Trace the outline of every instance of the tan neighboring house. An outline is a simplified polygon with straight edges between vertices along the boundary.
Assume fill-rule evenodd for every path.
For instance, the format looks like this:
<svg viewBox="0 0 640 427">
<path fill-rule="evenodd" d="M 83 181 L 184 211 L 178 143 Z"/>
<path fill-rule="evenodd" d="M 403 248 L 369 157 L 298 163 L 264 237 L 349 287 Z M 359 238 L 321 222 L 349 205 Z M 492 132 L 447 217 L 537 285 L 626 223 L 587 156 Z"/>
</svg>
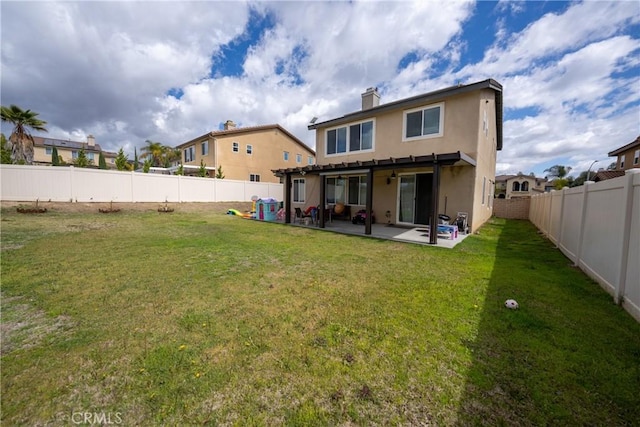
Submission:
<svg viewBox="0 0 640 427">
<path fill-rule="evenodd" d="M 518 174 L 516 175 L 500 175 L 495 177 L 495 197 L 508 199 L 517 198 L 527 198 L 533 195 L 542 193 L 546 191 L 547 178 L 540 178 L 530 175 Z"/>
<path fill-rule="evenodd" d="M 101 152 L 105 158 L 107 168 L 116 168 L 115 161 L 118 153 L 103 151 L 99 144 L 95 143 L 95 138 L 91 135 L 89 135 L 86 142 L 80 142 L 43 137 L 33 136 L 34 144 L 34 159 L 33 164 L 44 165 L 51 165 L 53 149 L 55 147 L 58 153 L 58 157 L 66 164 L 73 164 L 74 160 L 77 159 L 79 153 L 83 148 L 88 159 L 92 161 L 92 165 L 99 167 L 99 156 Z"/>
<path fill-rule="evenodd" d="M 455 86 L 381 105 L 378 90 L 371 88 L 362 94 L 362 110 L 310 125 L 308 129 L 316 131 L 316 165 L 274 170 L 275 175 L 285 177 L 285 221 L 291 221 L 292 207 L 320 206 L 319 225 L 324 227 L 330 213 L 335 212 L 335 205 L 340 205 L 353 214 L 360 210 L 366 211 L 364 234 L 371 234 L 372 213 L 377 222 L 409 226 L 429 226 L 429 243 L 437 243 L 437 226 L 440 213 L 455 218 L 458 212 L 466 212 L 471 231 L 477 230 L 492 214 L 497 150 L 502 150 L 502 119 L 503 109 L 502 86 L 496 80 L 490 79 L 471 84 Z"/>
<path fill-rule="evenodd" d="M 634 141 L 607 154 L 611 157 L 615 156 L 617 157 L 615 170 L 622 171 L 635 168 L 640 168 L 640 135 Z"/>
<path fill-rule="evenodd" d="M 280 179 L 273 175 L 272 170 L 276 168 L 301 167 L 315 164 L 316 153 L 295 136 L 278 124 L 239 128 L 229 119 L 224 125 L 224 129 L 210 132 L 177 146 L 182 151 L 182 162 L 185 174 L 192 174 L 199 169 L 202 161 L 207 168 L 209 176 L 215 176 L 217 168 L 221 167 L 225 179 L 261 182 L 280 182 Z"/>
</svg>

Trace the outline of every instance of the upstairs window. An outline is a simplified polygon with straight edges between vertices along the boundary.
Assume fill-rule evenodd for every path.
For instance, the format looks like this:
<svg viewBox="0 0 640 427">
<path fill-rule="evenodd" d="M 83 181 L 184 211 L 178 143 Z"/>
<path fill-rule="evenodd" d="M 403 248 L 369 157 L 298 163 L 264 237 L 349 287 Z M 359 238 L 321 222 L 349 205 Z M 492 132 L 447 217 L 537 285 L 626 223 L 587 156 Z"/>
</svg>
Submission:
<svg viewBox="0 0 640 427">
<path fill-rule="evenodd" d="M 404 115 L 404 126 L 403 140 L 405 141 L 417 139 L 421 139 L 427 137 L 435 137 L 442 136 L 443 130 L 444 104 L 440 103 L 428 107 L 411 110 L 406 111 Z"/>
<path fill-rule="evenodd" d="M 640 162 L 640 150 L 636 150 L 634 153 L 634 159 L 633 164 L 636 165 Z"/>
<path fill-rule="evenodd" d="M 45 148 L 45 152 L 47 155 L 51 155 L 52 153 L 52 149 L 51 147 L 47 147 Z"/>
<path fill-rule="evenodd" d="M 253 182 L 260 182 L 260 175 L 258 174 L 250 174 L 250 181 Z"/>
<path fill-rule="evenodd" d="M 201 154 L 204 156 L 208 155 L 209 149 L 209 143 L 207 142 L 203 142 L 201 145 Z"/>
<path fill-rule="evenodd" d="M 312 165 L 314 164 L 314 160 L 313 156 L 308 156 L 308 165 Z"/>
<path fill-rule="evenodd" d="M 232 145 L 232 151 L 237 153 L 238 151 L 239 153 L 239 143 L 237 142 L 233 142 Z"/>
<path fill-rule="evenodd" d="M 246 154 L 251 155 L 253 150 L 252 149 L 252 145 L 247 144 L 246 149 Z"/>
<path fill-rule="evenodd" d="M 520 183 L 518 182 L 513 182 L 512 188 L 512 192 L 513 191 L 515 192 L 520 191 Z"/>
<path fill-rule="evenodd" d="M 302 155 L 300 154 L 296 154 L 296 163 L 301 163 L 302 161 Z"/>
<path fill-rule="evenodd" d="M 626 156 L 625 154 L 624 154 L 620 156 L 620 164 L 619 169 L 622 170 L 623 170 L 625 166 Z"/>
<path fill-rule="evenodd" d="M 187 148 L 184 150 L 184 161 L 186 162 L 190 162 L 195 160 L 195 148 L 196 147 L 192 146 Z"/>
<path fill-rule="evenodd" d="M 285 151 L 283 153 L 283 157 L 284 161 L 288 161 L 289 159 L 289 152 Z"/>
<path fill-rule="evenodd" d="M 326 153 L 327 155 L 368 150 L 373 150 L 374 130 L 374 121 L 366 121 L 351 125 L 334 129 L 328 130 L 326 134 Z"/>
</svg>

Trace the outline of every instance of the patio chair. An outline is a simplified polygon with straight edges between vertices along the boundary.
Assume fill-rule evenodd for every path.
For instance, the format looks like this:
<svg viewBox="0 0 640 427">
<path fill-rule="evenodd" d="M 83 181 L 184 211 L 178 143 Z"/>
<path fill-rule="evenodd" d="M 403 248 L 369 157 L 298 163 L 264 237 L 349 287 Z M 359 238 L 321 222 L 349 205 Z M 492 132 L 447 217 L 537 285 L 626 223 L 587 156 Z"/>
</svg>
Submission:
<svg viewBox="0 0 640 427">
<path fill-rule="evenodd" d="M 303 222 L 305 217 L 306 218 L 310 218 L 311 216 L 310 214 L 306 214 L 298 207 L 296 207 L 295 210 L 295 218 L 301 225 Z"/>
</svg>

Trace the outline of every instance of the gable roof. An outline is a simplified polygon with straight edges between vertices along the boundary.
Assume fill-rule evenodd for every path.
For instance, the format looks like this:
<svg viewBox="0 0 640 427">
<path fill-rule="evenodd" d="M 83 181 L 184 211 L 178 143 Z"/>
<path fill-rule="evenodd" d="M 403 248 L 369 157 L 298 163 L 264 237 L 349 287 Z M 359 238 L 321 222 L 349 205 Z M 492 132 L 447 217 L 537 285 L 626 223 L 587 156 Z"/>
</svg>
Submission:
<svg viewBox="0 0 640 427">
<path fill-rule="evenodd" d="M 636 147 L 640 147 L 640 136 L 638 136 L 634 141 L 626 145 L 612 151 L 608 153 L 608 156 L 616 156 L 623 153 L 628 150 Z"/>
<path fill-rule="evenodd" d="M 299 139 L 284 128 L 278 124 L 270 124 L 266 125 L 254 126 L 212 131 L 181 144 L 177 145 L 176 148 L 182 148 L 190 145 L 204 138 L 209 137 L 224 136 L 238 134 L 243 134 L 271 130 L 279 130 L 290 138 L 308 152 L 315 156 L 315 151 L 309 147 Z"/>
<path fill-rule="evenodd" d="M 593 179 L 596 183 L 597 182 L 605 180 L 615 178 L 626 175 L 624 171 L 616 170 L 606 170 L 604 171 L 599 171 L 594 175 Z"/>
<path fill-rule="evenodd" d="M 314 130 L 320 127 L 326 127 L 336 125 L 369 117 L 381 113 L 399 109 L 406 109 L 419 106 L 429 102 L 439 100 L 461 94 L 484 89 L 490 89 L 494 90 L 496 95 L 495 110 L 496 116 L 497 150 L 501 150 L 503 141 L 503 132 L 502 128 L 503 116 L 503 108 L 502 85 L 493 78 L 482 81 L 466 85 L 458 85 L 400 100 L 380 105 L 376 107 L 347 114 L 341 117 L 309 125 L 308 130 Z"/>
</svg>

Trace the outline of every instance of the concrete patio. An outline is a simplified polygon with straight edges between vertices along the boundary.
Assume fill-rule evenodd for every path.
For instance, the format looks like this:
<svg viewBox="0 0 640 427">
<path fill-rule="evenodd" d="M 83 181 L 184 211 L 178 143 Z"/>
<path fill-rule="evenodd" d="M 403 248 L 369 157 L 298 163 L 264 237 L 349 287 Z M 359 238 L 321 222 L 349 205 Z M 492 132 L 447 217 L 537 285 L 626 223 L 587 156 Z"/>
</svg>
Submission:
<svg viewBox="0 0 640 427">
<path fill-rule="evenodd" d="M 448 248 L 452 248 L 469 236 L 466 234 L 458 233 L 457 238 L 453 239 L 438 237 L 436 245 L 429 245 L 428 231 L 426 227 L 410 227 L 382 224 L 372 224 L 371 235 L 364 235 L 364 225 L 353 224 L 349 221 L 339 220 L 335 220 L 326 223 L 324 229 L 320 228 L 315 224 L 296 221 L 289 224 L 289 225 L 351 235 L 418 244 Z"/>
</svg>

